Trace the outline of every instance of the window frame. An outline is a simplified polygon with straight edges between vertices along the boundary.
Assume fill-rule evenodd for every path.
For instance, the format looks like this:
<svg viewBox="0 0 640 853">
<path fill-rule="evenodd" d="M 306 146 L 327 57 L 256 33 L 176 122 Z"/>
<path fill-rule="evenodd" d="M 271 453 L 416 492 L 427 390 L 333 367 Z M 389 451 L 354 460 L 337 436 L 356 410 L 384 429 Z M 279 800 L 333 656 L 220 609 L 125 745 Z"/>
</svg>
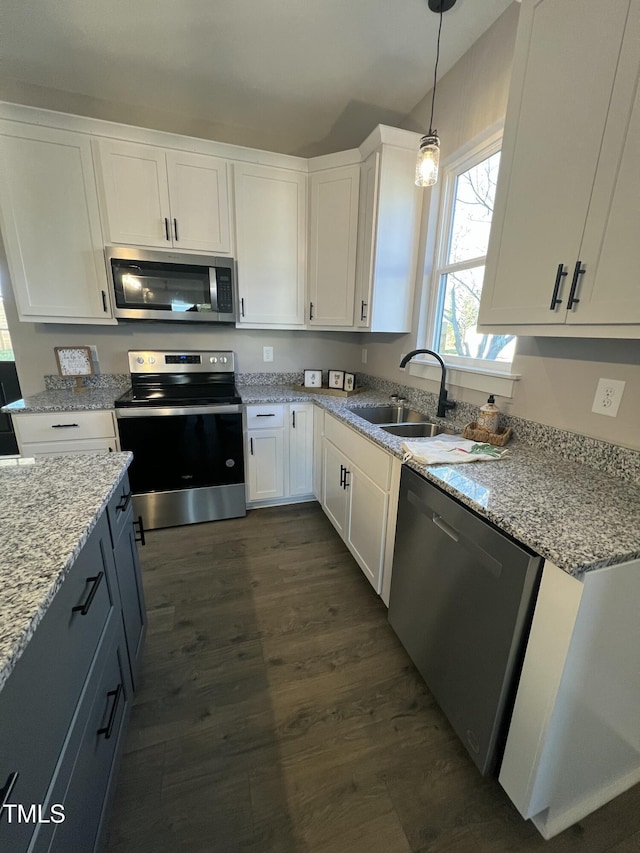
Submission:
<svg viewBox="0 0 640 853">
<path fill-rule="evenodd" d="M 439 351 L 435 337 L 442 324 L 441 315 L 445 288 L 440 286 L 441 276 L 459 269 L 469 269 L 475 266 L 486 266 L 486 255 L 454 263 L 445 263 L 453 227 L 455 191 L 458 176 L 502 149 L 503 125 L 499 123 L 446 158 L 441 165 L 441 179 L 432 190 L 429 206 L 424 268 L 422 300 L 418 330 L 418 346 Z M 512 372 L 513 362 L 488 360 L 441 353 L 446 365 L 451 384 L 482 391 L 494 391 L 502 396 L 512 396 L 514 382 L 520 377 Z M 436 373 L 431 366 L 433 362 L 429 356 L 415 358 L 410 365 L 410 373 L 424 378 L 436 378 Z"/>
</svg>

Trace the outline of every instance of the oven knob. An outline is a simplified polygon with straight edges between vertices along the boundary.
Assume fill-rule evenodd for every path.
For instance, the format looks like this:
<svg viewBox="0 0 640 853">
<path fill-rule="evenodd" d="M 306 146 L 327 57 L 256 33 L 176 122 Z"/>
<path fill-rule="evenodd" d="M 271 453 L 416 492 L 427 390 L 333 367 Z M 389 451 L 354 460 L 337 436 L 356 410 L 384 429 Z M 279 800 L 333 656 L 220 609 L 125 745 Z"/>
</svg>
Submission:
<svg viewBox="0 0 640 853">
<path fill-rule="evenodd" d="M 220 358 L 221 363 L 225 364 L 228 362 L 228 358 L 225 356 L 224 356 Z"/>
<path fill-rule="evenodd" d="M 211 364 L 216 364 L 218 360 L 217 357 L 213 356 L 209 358 Z"/>
<path fill-rule="evenodd" d="M 136 361 L 137 361 L 138 364 L 144 364 L 144 358 L 142 357 L 137 357 Z"/>
<path fill-rule="evenodd" d="M 156 360 L 153 356 L 150 356 L 148 360 L 149 364 L 155 364 Z"/>
</svg>

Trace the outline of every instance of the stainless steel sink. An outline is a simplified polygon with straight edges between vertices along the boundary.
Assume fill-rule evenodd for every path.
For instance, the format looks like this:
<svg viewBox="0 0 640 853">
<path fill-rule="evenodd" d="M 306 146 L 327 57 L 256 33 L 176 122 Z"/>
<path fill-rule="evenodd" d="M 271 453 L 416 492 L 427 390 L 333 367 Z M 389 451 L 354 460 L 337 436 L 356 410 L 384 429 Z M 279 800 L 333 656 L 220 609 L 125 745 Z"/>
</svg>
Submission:
<svg viewBox="0 0 640 853">
<path fill-rule="evenodd" d="M 440 434 L 456 435 L 455 429 L 430 422 L 420 422 L 418 423 L 403 423 L 395 425 L 388 425 L 380 427 L 385 431 L 394 435 L 403 437 L 414 438 L 433 437 Z"/>
<path fill-rule="evenodd" d="M 370 423 L 378 425 L 385 424 L 402 424 L 406 423 L 419 424 L 424 423 L 429 421 L 429 417 L 421 412 L 406 407 L 388 406 L 372 406 L 370 407 L 356 407 L 348 409 L 350 412 L 362 418 Z"/>
</svg>

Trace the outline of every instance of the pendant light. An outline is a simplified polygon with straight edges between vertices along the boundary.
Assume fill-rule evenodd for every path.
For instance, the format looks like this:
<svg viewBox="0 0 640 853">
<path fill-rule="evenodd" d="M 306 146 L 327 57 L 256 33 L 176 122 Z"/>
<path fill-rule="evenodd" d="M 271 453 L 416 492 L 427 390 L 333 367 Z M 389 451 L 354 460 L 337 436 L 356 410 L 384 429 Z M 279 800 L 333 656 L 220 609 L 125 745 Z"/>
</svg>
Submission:
<svg viewBox="0 0 640 853">
<path fill-rule="evenodd" d="M 429 10 L 439 14 L 440 19 L 438 30 L 431 111 L 428 133 L 421 138 L 416 166 L 415 185 L 422 187 L 436 185 L 438 175 L 440 152 L 440 141 L 437 131 L 433 129 L 433 120 L 437 80 L 443 13 L 455 5 L 456 0 L 428 0 Z"/>
</svg>

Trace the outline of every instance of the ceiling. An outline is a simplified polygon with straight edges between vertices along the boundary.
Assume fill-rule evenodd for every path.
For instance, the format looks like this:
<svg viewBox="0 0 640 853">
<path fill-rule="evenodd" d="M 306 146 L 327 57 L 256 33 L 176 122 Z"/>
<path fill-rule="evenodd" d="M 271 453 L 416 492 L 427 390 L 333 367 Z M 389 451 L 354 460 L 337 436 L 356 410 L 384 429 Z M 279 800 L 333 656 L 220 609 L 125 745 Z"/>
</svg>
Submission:
<svg viewBox="0 0 640 853">
<path fill-rule="evenodd" d="M 431 88 L 439 16 L 429 11 L 425 0 L 132 0 L 2 0 L 0 15 L 0 78 L 13 81 L 15 93 L 47 89 L 37 105 L 61 109 L 59 93 L 74 93 L 82 112 L 121 121 L 138 123 L 252 146 L 309 156 L 357 146 L 377 123 L 398 124 Z M 439 75 L 444 74 L 510 4 L 509 0 L 460 0 L 444 15 Z"/>
</svg>

